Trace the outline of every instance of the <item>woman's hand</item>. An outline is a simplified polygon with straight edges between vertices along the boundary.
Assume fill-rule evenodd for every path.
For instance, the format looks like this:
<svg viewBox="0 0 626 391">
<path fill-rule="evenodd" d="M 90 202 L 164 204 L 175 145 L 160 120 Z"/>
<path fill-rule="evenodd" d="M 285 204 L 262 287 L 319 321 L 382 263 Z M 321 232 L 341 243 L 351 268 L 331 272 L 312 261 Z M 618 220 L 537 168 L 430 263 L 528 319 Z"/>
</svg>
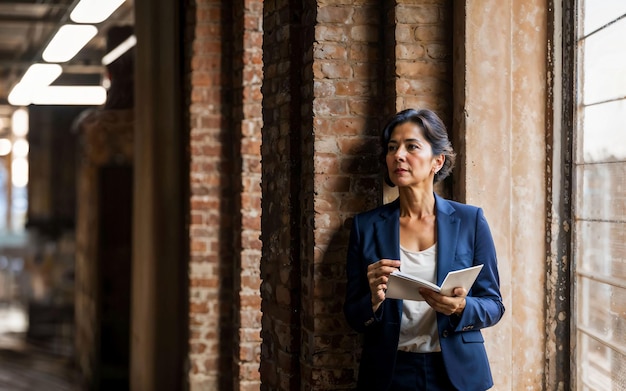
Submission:
<svg viewBox="0 0 626 391">
<path fill-rule="evenodd" d="M 399 260 L 382 259 L 370 265 L 369 264 L 367 274 L 369 285 L 371 292 L 372 308 L 375 313 L 380 305 L 385 299 L 385 294 L 387 287 L 388 277 L 392 272 L 397 271 L 401 264 Z"/>
<path fill-rule="evenodd" d="M 436 311 L 448 316 L 454 314 L 461 315 L 464 309 L 466 302 L 467 291 L 462 288 L 458 287 L 453 290 L 454 296 L 451 297 L 442 295 L 432 290 L 425 288 L 419 288 L 420 293 L 428 304 Z"/>
</svg>

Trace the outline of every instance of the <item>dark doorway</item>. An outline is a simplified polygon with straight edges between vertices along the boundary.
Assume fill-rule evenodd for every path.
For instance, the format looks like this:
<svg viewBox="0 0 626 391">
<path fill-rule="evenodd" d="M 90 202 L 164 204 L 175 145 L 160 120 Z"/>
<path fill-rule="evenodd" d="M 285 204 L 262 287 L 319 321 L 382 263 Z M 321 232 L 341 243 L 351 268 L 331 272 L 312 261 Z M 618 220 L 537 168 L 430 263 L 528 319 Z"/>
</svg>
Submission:
<svg viewBox="0 0 626 391">
<path fill-rule="evenodd" d="M 112 390 L 121 391 L 129 389 L 130 319 L 132 240 L 132 202 L 133 170 L 131 165 L 102 166 L 99 170 L 98 186 L 98 205 L 100 218 L 98 251 L 99 293 L 100 344 L 99 355 L 99 371 L 97 371 L 96 388 L 100 390 Z"/>
</svg>

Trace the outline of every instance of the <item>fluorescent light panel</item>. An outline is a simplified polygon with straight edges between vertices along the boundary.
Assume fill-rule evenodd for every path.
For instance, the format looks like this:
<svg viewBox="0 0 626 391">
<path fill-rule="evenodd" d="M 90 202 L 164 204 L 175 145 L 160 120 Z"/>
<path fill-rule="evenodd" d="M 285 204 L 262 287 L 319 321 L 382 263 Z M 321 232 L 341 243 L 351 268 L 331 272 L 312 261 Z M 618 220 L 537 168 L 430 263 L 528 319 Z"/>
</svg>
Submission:
<svg viewBox="0 0 626 391">
<path fill-rule="evenodd" d="M 100 105 L 105 103 L 107 95 L 106 90 L 100 86 L 49 86 L 35 93 L 32 97 L 32 104 L 49 105 Z"/>
<path fill-rule="evenodd" d="M 26 106 L 30 104 L 89 105 L 99 105 L 106 102 L 106 89 L 99 86 L 49 86 L 59 76 L 63 69 L 57 64 L 34 64 L 26 73 L 20 82 L 13 87 L 8 99 L 10 104 L 17 106 Z M 42 54 L 43 59 L 47 62 L 56 63 L 70 61 L 97 33 L 97 28 L 89 24 L 76 25 L 72 24 L 66 24 L 59 29 Z M 123 4 L 126 0 L 81 0 L 74 8 L 70 16 L 71 20 L 76 23 L 99 23 L 105 20 Z M 125 52 L 136 45 L 136 36 L 131 36 L 102 59 L 104 65 L 111 63 Z"/>
<path fill-rule="evenodd" d="M 46 105 L 100 105 L 105 103 L 107 95 L 106 89 L 101 86 L 40 86 L 33 88 L 17 83 L 9 95 L 8 99 L 10 104 L 14 106 L 27 106 L 31 104 Z"/>
<path fill-rule="evenodd" d="M 14 86 L 9 95 L 8 99 L 10 104 L 17 106 L 25 106 L 31 103 L 31 95 L 36 91 L 49 85 L 61 75 L 62 71 L 62 67 L 57 64 L 33 64 L 28 69 L 18 84 Z"/>
<path fill-rule="evenodd" d="M 22 77 L 20 83 L 24 85 L 35 87 L 44 86 L 48 86 L 62 74 L 62 67 L 58 64 L 44 64 L 38 63 L 30 66 L 26 72 Z"/>
<path fill-rule="evenodd" d="M 48 62 L 64 62 L 68 61 L 76 55 L 97 33 L 97 28 L 92 25 L 77 25 L 67 24 L 59 28 L 59 29 L 42 54 L 43 59 Z"/>
<path fill-rule="evenodd" d="M 71 20 L 76 23 L 91 23 L 96 24 L 105 20 L 118 8 L 123 4 L 125 0 L 81 0 L 74 8 L 70 15 Z"/>
<path fill-rule="evenodd" d="M 28 106 L 31 102 L 31 95 L 34 90 L 32 87 L 18 83 L 12 89 L 8 97 L 8 101 L 11 105 L 16 106 Z"/>
</svg>

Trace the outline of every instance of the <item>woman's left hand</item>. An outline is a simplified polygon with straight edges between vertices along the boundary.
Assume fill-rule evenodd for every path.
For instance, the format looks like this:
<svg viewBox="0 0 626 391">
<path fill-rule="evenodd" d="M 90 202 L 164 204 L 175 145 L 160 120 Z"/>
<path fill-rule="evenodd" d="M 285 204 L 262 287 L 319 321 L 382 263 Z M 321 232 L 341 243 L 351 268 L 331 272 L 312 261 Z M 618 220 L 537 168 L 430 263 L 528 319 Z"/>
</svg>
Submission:
<svg viewBox="0 0 626 391">
<path fill-rule="evenodd" d="M 420 293 L 428 304 L 436 311 L 448 316 L 454 314 L 461 315 L 465 307 L 466 301 L 467 290 L 459 287 L 454 289 L 453 292 L 454 296 L 445 296 L 432 290 L 425 288 L 419 288 Z"/>
</svg>

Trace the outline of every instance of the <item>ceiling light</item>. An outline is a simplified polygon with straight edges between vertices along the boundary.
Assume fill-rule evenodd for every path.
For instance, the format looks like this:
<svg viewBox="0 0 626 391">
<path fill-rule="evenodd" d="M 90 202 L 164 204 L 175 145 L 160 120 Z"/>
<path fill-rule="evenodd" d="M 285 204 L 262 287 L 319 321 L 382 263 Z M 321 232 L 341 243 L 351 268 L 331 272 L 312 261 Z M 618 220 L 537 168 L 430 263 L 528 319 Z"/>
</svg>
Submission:
<svg viewBox="0 0 626 391">
<path fill-rule="evenodd" d="M 48 62 L 64 62 L 68 61 L 76 55 L 97 33 L 97 28 L 92 25 L 75 25 L 67 24 L 59 28 L 59 29 L 47 46 L 42 55 L 43 59 Z"/>
<path fill-rule="evenodd" d="M 23 158 L 17 158 L 12 161 L 11 169 L 12 175 L 12 182 L 13 186 L 18 187 L 25 187 L 28 183 L 28 163 L 27 159 L 22 157 Z"/>
<path fill-rule="evenodd" d="M 11 151 L 12 147 L 12 144 L 10 140 L 6 138 L 2 138 L 1 140 L 0 138 L 0 156 L 4 156 L 8 155 Z"/>
<path fill-rule="evenodd" d="M 71 20 L 76 23 L 99 23 L 107 19 L 125 0 L 81 0 L 74 8 L 70 15 Z"/>
<path fill-rule="evenodd" d="M 114 61 L 127 51 L 136 45 L 137 40 L 135 35 L 132 35 L 129 37 L 115 48 L 105 55 L 102 59 L 102 64 L 106 66 Z"/>
<path fill-rule="evenodd" d="M 20 81 L 20 84 L 34 87 L 47 86 L 49 85 L 61 75 L 62 71 L 62 67 L 58 64 L 44 64 L 38 63 L 30 66 Z"/>
<path fill-rule="evenodd" d="M 106 89 L 100 86 L 49 86 L 35 93 L 32 98 L 32 103 L 42 105 L 100 105 L 106 102 Z"/>
<path fill-rule="evenodd" d="M 62 74 L 62 67 L 57 64 L 33 64 L 28 69 L 18 84 L 15 85 L 11 91 L 8 98 L 10 104 L 17 106 L 28 106 L 31 102 L 31 95 L 40 88 L 48 86 Z"/>
<path fill-rule="evenodd" d="M 27 110 L 22 108 L 23 109 L 18 109 L 13 112 L 11 121 L 12 131 L 13 135 L 17 137 L 24 137 L 28 133 L 29 123 L 29 116 Z"/>
<path fill-rule="evenodd" d="M 28 155 L 29 147 L 29 142 L 22 138 L 14 141 L 12 149 L 13 155 L 15 157 L 25 157 Z"/>
<path fill-rule="evenodd" d="M 24 84 L 18 83 L 12 89 L 8 97 L 8 101 L 11 105 L 16 106 L 28 106 L 31 102 L 31 96 L 33 89 Z"/>
</svg>

